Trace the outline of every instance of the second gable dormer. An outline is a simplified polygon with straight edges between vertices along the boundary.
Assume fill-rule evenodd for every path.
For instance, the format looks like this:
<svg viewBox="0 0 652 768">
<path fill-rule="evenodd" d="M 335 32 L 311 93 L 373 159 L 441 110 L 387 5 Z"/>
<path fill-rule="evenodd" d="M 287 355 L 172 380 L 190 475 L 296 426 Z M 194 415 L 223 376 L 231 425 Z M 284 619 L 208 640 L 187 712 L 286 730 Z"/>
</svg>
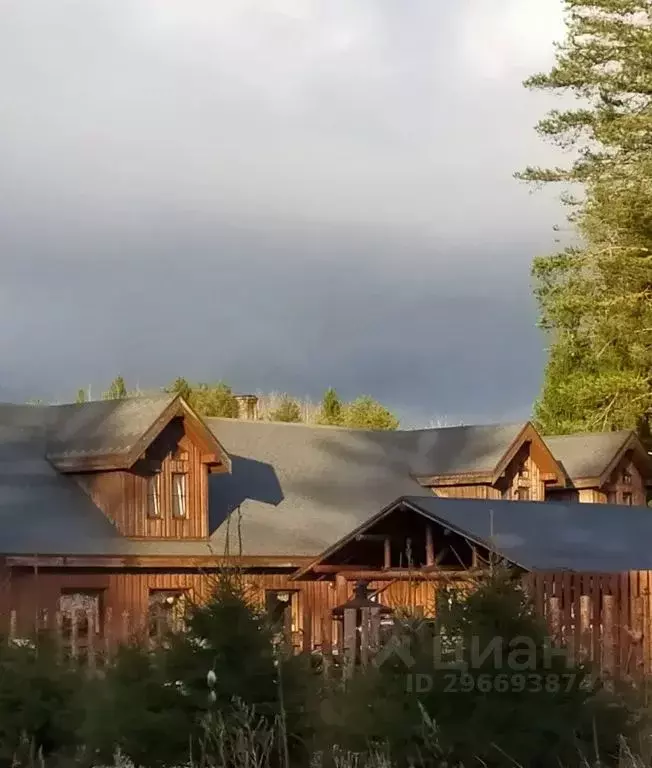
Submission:
<svg viewBox="0 0 652 768">
<path fill-rule="evenodd" d="M 208 477 L 210 473 L 230 471 L 230 461 L 224 449 L 203 422 L 181 398 L 157 397 L 104 402 L 61 407 L 70 409 L 59 414 L 60 424 L 53 427 L 48 456 L 54 465 L 81 486 L 124 537 L 176 539 L 206 539 L 209 535 L 208 510 Z"/>
<path fill-rule="evenodd" d="M 528 422 L 522 425 L 503 425 L 472 427 L 446 428 L 438 431 L 442 437 L 440 451 L 446 461 L 441 461 L 444 471 L 415 474 L 415 478 L 422 486 L 431 488 L 435 495 L 452 498 L 505 499 L 527 501 L 544 501 L 548 490 L 552 488 L 564 488 L 568 481 L 565 472 L 533 425 Z"/>
</svg>

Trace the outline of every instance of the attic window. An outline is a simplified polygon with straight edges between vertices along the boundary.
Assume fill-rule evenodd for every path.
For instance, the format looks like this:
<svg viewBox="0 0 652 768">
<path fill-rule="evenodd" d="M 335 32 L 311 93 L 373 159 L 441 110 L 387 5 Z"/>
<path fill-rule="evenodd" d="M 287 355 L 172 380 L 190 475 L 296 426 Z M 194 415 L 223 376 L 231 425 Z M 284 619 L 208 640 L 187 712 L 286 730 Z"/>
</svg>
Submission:
<svg viewBox="0 0 652 768">
<path fill-rule="evenodd" d="M 176 518 L 185 518 L 187 515 L 187 475 L 184 473 L 172 473 L 172 515 Z"/>
<path fill-rule="evenodd" d="M 150 518 L 160 518 L 161 514 L 160 501 L 160 475 L 156 473 L 147 477 L 147 516 Z"/>
<path fill-rule="evenodd" d="M 627 485 L 631 485 L 632 483 L 632 476 L 630 472 L 626 470 L 625 470 L 622 475 L 622 480 L 623 484 Z"/>
</svg>

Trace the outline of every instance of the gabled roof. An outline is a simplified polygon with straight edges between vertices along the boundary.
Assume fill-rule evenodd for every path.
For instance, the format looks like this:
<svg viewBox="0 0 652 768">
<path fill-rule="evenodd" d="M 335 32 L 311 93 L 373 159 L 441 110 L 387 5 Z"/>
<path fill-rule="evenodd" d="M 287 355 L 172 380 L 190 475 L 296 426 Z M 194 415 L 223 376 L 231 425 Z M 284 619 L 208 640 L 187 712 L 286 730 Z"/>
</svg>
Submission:
<svg viewBox="0 0 652 768">
<path fill-rule="evenodd" d="M 519 424 L 491 425 L 482 426 L 455 427 L 424 431 L 420 446 L 419 463 L 425 470 L 413 473 L 422 485 L 433 486 L 473 483 L 495 484 L 519 450 L 526 442 L 530 442 L 542 472 L 560 485 L 565 485 L 567 479 L 563 470 L 535 428 L 530 422 Z M 422 449 L 429 443 L 426 451 Z"/>
<path fill-rule="evenodd" d="M 175 416 L 184 416 L 189 418 L 205 444 L 208 452 L 220 455 L 222 463 L 228 464 L 228 457 L 215 436 L 178 395 L 161 394 L 102 401 L 45 407 L 45 415 L 47 430 L 46 454 L 49 461 L 58 469 L 63 472 L 129 468 Z"/>
<path fill-rule="evenodd" d="M 637 435 L 628 429 L 619 431 L 596 433 L 583 433 L 545 437 L 546 443 L 572 479 L 575 487 L 598 487 L 607 482 L 610 474 L 628 450 L 632 450 L 634 459 L 645 480 L 652 480 L 652 460 Z"/>
<path fill-rule="evenodd" d="M 652 569 L 652 550 L 648 545 L 652 532 L 652 516 L 647 508 L 596 504 L 523 502 L 498 500 L 452 499 L 437 497 L 409 496 L 399 498 L 325 550 L 313 562 L 296 573 L 294 578 L 299 578 L 360 534 L 368 532 L 383 518 L 407 508 L 493 552 L 510 562 L 527 570 L 566 570 L 582 572 L 617 572 Z"/>
</svg>

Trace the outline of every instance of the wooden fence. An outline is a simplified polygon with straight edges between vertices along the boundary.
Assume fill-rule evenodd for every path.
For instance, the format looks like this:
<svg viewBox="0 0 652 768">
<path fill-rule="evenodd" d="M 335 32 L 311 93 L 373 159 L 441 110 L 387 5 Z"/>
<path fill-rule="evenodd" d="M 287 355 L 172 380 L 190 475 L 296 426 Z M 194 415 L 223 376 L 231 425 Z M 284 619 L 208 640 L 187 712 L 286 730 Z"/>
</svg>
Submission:
<svg viewBox="0 0 652 768">
<path fill-rule="evenodd" d="M 652 674 L 652 571 L 634 571 L 620 574 L 553 572 L 537 572 L 526 576 L 525 584 L 539 613 L 546 618 L 553 642 L 568 647 L 577 658 L 591 660 L 606 676 L 636 678 Z"/>
<path fill-rule="evenodd" d="M 524 577 L 524 584 L 537 610 L 547 621 L 552 642 L 567 647 L 576 658 L 591 660 L 606 676 L 633 678 L 652 676 L 652 570 L 617 574 L 554 572 L 535 572 Z M 115 651 L 119 644 L 133 639 L 154 645 L 163 641 L 169 629 L 179 629 L 183 621 L 177 621 L 173 626 L 164 618 L 133 619 L 127 611 L 114 616 L 109 608 L 102 613 L 80 610 L 51 613 L 41 612 L 35 623 L 37 629 L 50 631 L 70 657 L 94 666 Z M 377 609 L 367 608 L 361 611 L 347 611 L 339 622 L 324 618 L 322 633 L 325 642 L 319 647 L 326 667 L 337 662 L 349 671 L 359 664 L 367 664 L 382 645 L 381 619 Z M 17 626 L 17 612 L 12 610 L 8 616 L 0 616 L 12 642 L 29 641 Z M 297 650 L 301 649 L 301 642 L 294 637 L 290 640 Z M 338 632 L 332 632 L 333 624 L 338 624 Z"/>
</svg>

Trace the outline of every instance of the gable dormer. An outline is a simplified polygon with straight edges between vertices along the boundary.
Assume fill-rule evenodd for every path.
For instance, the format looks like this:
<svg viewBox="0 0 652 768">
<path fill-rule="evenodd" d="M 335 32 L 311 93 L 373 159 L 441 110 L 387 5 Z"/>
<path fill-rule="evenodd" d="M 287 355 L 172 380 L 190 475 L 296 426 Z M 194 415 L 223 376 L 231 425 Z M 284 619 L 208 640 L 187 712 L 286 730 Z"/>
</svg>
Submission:
<svg viewBox="0 0 652 768">
<path fill-rule="evenodd" d="M 533 425 L 528 422 L 520 425 L 502 425 L 446 428 L 437 432 L 441 433 L 439 451 L 445 459 L 440 471 L 428 474 L 420 473 L 414 477 L 422 486 L 431 488 L 435 495 L 452 498 L 475 498 L 543 501 L 549 488 L 564 488 L 567 483 L 567 475 Z M 433 456 L 433 468 L 438 465 L 437 457 Z"/>
<path fill-rule="evenodd" d="M 137 538 L 208 539 L 208 473 L 230 472 L 230 461 L 224 449 L 203 422 L 180 397 L 159 396 L 152 398 L 136 398 L 60 407 L 49 428 L 48 459 L 59 471 L 68 475 L 84 490 L 124 536 Z"/>
<path fill-rule="evenodd" d="M 652 483 L 652 460 L 642 442 L 634 432 L 625 430 L 613 432 L 575 434 L 546 437 L 546 442 L 558 460 L 564 467 L 571 482 L 570 489 L 561 496 L 553 490 L 549 495 L 552 500 L 571 500 L 590 503 L 606 503 L 629 506 L 645 506 L 647 492 Z"/>
</svg>

